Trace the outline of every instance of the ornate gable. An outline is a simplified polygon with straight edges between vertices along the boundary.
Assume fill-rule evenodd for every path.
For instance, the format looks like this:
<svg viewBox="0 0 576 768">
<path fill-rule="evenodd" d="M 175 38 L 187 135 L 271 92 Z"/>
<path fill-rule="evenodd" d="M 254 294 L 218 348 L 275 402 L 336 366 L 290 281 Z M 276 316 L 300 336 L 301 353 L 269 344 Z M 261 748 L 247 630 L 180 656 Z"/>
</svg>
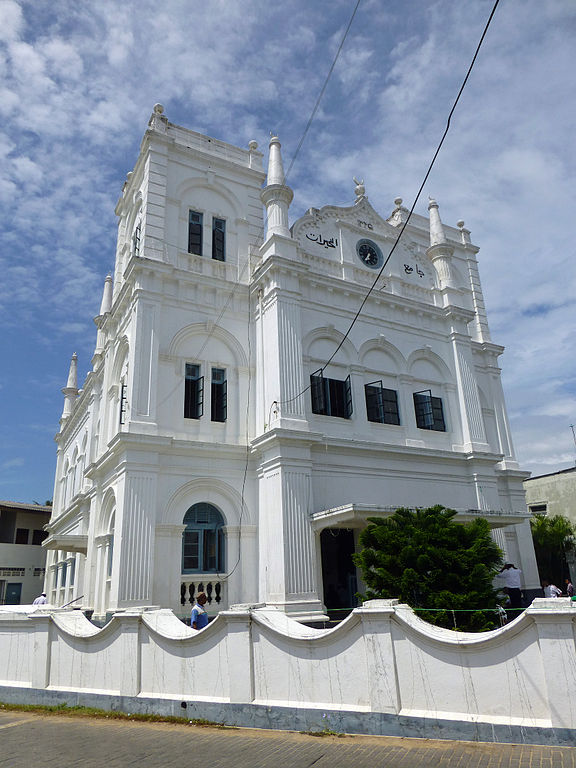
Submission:
<svg viewBox="0 0 576 768">
<path fill-rule="evenodd" d="M 320 209 L 312 208 L 292 226 L 292 236 L 298 243 L 301 260 L 317 273 L 329 277 L 339 278 L 362 285 L 371 285 L 390 253 L 399 233 L 399 227 L 388 222 L 378 214 L 364 195 L 360 195 L 354 205 L 345 207 L 327 205 Z M 416 298 L 427 302 L 433 302 L 432 290 L 436 285 L 435 271 L 426 254 L 428 232 L 424 232 L 419 242 L 412 232 L 405 231 L 390 260 L 385 267 L 379 289 Z"/>
</svg>

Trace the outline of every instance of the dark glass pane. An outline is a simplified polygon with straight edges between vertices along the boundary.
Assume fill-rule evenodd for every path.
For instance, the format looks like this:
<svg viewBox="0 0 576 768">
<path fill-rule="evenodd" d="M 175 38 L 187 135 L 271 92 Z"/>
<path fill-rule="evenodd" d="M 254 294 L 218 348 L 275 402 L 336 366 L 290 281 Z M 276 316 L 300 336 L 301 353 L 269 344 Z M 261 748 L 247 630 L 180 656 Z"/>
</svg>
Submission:
<svg viewBox="0 0 576 768">
<path fill-rule="evenodd" d="M 431 405 L 433 417 L 433 426 L 432 428 L 436 431 L 446 431 L 443 410 L 442 402 L 441 398 L 431 397 Z"/>
<path fill-rule="evenodd" d="M 225 261 L 225 221 L 221 219 L 213 219 L 213 226 L 212 257 L 214 260 Z"/>
<path fill-rule="evenodd" d="M 211 420 L 217 422 L 225 422 L 227 417 L 227 393 L 226 380 L 220 383 L 212 381 L 211 398 Z"/>
<path fill-rule="evenodd" d="M 365 386 L 365 394 L 367 414 L 367 418 L 369 421 L 381 423 L 383 420 L 381 405 L 381 396 L 382 390 L 380 386 L 369 384 Z"/>
<path fill-rule="evenodd" d="M 350 376 L 349 375 L 343 383 L 344 385 L 345 411 L 344 415 L 346 418 L 350 418 L 352 414 L 353 410 L 351 383 Z"/>
<path fill-rule="evenodd" d="M 185 379 L 184 418 L 199 419 L 203 414 L 203 377 L 195 378 L 187 375 Z M 199 369 L 199 366 L 191 366 L 191 368 Z"/>
<path fill-rule="evenodd" d="M 28 544 L 29 533 L 29 529 L 18 528 L 16 529 L 15 544 Z"/>
<path fill-rule="evenodd" d="M 189 234 L 188 252 L 197 255 L 202 255 L 202 214 L 190 210 L 189 217 Z"/>
<path fill-rule="evenodd" d="M 217 539 L 215 530 L 207 530 L 204 532 L 203 565 L 202 570 L 207 572 L 216 570 L 216 557 Z"/>
</svg>

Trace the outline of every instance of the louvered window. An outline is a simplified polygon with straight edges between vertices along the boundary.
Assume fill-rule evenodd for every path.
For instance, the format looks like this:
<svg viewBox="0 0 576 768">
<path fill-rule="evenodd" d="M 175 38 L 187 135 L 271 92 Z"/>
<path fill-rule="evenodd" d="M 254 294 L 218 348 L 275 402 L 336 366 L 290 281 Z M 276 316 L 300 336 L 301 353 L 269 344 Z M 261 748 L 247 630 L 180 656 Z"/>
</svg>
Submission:
<svg viewBox="0 0 576 768">
<path fill-rule="evenodd" d="M 424 429 L 438 431 L 446 431 L 444 416 L 443 412 L 442 399 L 432 396 L 430 389 L 413 394 L 414 403 L 417 427 Z"/>
<path fill-rule="evenodd" d="M 195 364 L 186 364 L 185 379 L 184 418 L 199 419 L 203 414 L 203 398 L 204 378 L 200 374 L 200 366 Z"/>
<path fill-rule="evenodd" d="M 367 419 L 373 422 L 400 425 L 397 392 L 383 387 L 382 381 L 376 381 L 365 385 L 365 394 L 367 414 Z"/>
<path fill-rule="evenodd" d="M 189 211 L 188 245 L 188 252 L 192 254 L 202 255 L 202 236 L 203 216 L 201 212 Z"/>
<path fill-rule="evenodd" d="M 225 261 L 225 235 L 226 223 L 224 219 L 213 218 L 212 237 L 212 259 L 220 261 Z"/>
<path fill-rule="evenodd" d="M 351 417 L 353 410 L 350 375 L 344 380 L 340 380 L 324 377 L 321 369 L 311 375 L 311 388 L 312 410 L 315 414 L 347 418 Z"/>
</svg>

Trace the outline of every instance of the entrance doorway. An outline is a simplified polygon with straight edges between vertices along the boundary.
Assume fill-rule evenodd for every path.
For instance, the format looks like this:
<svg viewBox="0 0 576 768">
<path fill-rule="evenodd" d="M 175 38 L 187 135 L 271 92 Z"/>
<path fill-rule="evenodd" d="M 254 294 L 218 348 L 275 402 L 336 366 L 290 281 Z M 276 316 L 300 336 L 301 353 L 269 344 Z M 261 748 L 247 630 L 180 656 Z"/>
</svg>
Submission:
<svg viewBox="0 0 576 768">
<path fill-rule="evenodd" d="M 5 590 L 5 605 L 19 605 L 21 601 L 22 583 L 7 583 Z"/>
<path fill-rule="evenodd" d="M 358 605 L 356 594 L 358 589 L 355 565 L 352 561 L 352 556 L 355 552 L 354 533 L 352 529 L 325 529 L 320 533 L 322 559 L 323 595 L 324 603 L 331 618 L 342 620 L 350 610 Z"/>
</svg>

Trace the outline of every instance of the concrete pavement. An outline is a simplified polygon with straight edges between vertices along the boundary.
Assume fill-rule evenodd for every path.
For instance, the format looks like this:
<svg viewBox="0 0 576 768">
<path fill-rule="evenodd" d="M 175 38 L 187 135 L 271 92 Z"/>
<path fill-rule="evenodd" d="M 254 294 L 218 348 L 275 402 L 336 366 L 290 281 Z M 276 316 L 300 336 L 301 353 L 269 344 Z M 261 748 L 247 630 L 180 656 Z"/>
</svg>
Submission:
<svg viewBox="0 0 576 768">
<path fill-rule="evenodd" d="M 47 715 L 5 711 L 0 713 L 0 766 L 8 768 L 68 768 L 75 765 L 84 768 L 160 768 L 198 766 L 202 768 L 338 768 L 570 768 L 576 768 L 576 748 L 444 741 L 364 736 L 329 736 L 315 737 L 299 733 L 181 725 Z"/>
</svg>

